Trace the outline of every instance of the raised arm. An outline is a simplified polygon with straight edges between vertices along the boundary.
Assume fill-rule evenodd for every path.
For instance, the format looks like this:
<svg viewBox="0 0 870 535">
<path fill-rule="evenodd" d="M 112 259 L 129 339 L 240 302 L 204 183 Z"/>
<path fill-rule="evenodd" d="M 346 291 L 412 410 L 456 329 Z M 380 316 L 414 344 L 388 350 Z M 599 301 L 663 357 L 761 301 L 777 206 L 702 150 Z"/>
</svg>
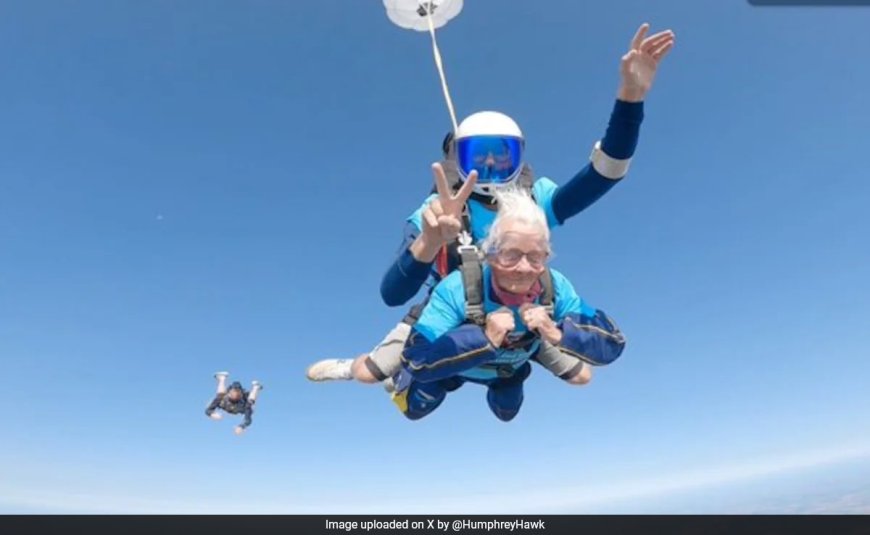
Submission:
<svg viewBox="0 0 870 535">
<path fill-rule="evenodd" d="M 588 163 L 567 183 L 557 189 L 552 199 L 553 213 L 560 224 L 587 208 L 599 199 L 626 175 L 638 142 L 640 126 L 644 116 L 644 100 L 653 83 L 659 64 L 674 45 L 675 37 L 673 31 L 667 30 L 645 38 L 649 25 L 645 23 L 638 30 L 631 42 L 628 52 L 621 58 L 620 71 L 621 79 L 617 97 L 604 138 L 596 144 Z"/>
</svg>

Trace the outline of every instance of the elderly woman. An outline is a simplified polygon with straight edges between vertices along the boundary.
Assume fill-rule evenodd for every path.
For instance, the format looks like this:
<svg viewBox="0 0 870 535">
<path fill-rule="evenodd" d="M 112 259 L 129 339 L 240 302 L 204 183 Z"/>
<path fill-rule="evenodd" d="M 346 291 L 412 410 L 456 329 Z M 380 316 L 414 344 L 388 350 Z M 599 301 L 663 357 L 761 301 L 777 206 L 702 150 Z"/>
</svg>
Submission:
<svg viewBox="0 0 870 535">
<path fill-rule="evenodd" d="M 517 415 L 523 401 L 523 383 L 531 371 L 529 361 L 540 352 L 543 344 L 548 344 L 590 365 L 607 365 L 620 356 L 625 344 L 623 335 L 607 315 L 583 302 L 567 279 L 560 273 L 546 266 L 550 256 L 549 231 L 545 214 L 527 192 L 517 189 L 499 194 L 499 211 L 481 247 L 486 261 L 481 271 L 482 313 L 474 323 L 467 319 L 467 276 L 456 270 L 437 285 L 406 343 L 402 358 L 402 368 L 395 378 L 394 401 L 406 417 L 415 420 L 428 415 L 442 403 L 447 393 L 469 382 L 486 385 L 488 406 L 500 420 L 510 421 Z M 552 314 L 540 301 L 547 287 L 552 288 Z M 588 365 L 579 373 L 580 383 L 588 382 L 591 376 Z"/>
</svg>

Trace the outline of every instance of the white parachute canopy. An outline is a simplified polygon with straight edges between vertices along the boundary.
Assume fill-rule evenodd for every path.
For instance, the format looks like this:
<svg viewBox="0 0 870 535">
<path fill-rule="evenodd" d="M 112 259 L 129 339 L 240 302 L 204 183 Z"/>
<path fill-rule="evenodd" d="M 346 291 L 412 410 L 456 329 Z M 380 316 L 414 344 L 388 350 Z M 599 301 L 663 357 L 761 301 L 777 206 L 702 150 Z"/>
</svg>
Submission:
<svg viewBox="0 0 870 535">
<path fill-rule="evenodd" d="M 428 31 L 431 36 L 434 57 L 441 81 L 442 89 L 455 132 L 458 127 L 454 109 L 447 84 L 441 57 L 435 35 L 435 29 L 443 26 L 461 12 L 463 5 L 463 0 L 383 0 L 384 5 L 388 16 L 392 22 L 401 27 L 418 31 Z"/>
<path fill-rule="evenodd" d="M 463 6 L 463 0 L 383 0 L 388 16 L 392 22 L 401 27 L 418 31 L 426 31 L 430 30 L 429 16 L 430 12 L 433 29 L 441 28 L 451 19 L 458 15 Z"/>
</svg>

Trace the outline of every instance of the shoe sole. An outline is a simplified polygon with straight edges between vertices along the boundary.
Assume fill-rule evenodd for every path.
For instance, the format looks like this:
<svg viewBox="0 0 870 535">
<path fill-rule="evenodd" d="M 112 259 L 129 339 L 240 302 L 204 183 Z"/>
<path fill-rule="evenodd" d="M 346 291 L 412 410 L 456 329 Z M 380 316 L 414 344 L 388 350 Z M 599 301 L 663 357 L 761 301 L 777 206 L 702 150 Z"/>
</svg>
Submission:
<svg viewBox="0 0 870 535">
<path fill-rule="evenodd" d="M 318 364 L 316 364 L 309 367 L 306 371 L 306 375 L 307 379 L 313 382 L 322 382 L 345 379 L 338 377 L 333 377 L 323 376 L 321 373 L 317 376 L 312 375 L 312 372 Z"/>
</svg>

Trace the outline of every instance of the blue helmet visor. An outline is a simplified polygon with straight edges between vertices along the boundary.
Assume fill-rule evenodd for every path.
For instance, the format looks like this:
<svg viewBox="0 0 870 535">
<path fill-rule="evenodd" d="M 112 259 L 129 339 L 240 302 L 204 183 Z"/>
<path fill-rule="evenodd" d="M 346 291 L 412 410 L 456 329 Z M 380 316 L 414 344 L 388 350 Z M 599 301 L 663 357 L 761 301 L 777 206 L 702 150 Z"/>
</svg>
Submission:
<svg viewBox="0 0 870 535">
<path fill-rule="evenodd" d="M 472 136 L 467 138 L 459 139 L 456 143 L 457 163 L 463 175 L 467 177 L 472 171 L 476 170 L 478 174 L 478 183 L 483 184 L 510 182 L 518 173 L 522 164 L 522 142 L 521 138 L 502 136 Z"/>
</svg>

